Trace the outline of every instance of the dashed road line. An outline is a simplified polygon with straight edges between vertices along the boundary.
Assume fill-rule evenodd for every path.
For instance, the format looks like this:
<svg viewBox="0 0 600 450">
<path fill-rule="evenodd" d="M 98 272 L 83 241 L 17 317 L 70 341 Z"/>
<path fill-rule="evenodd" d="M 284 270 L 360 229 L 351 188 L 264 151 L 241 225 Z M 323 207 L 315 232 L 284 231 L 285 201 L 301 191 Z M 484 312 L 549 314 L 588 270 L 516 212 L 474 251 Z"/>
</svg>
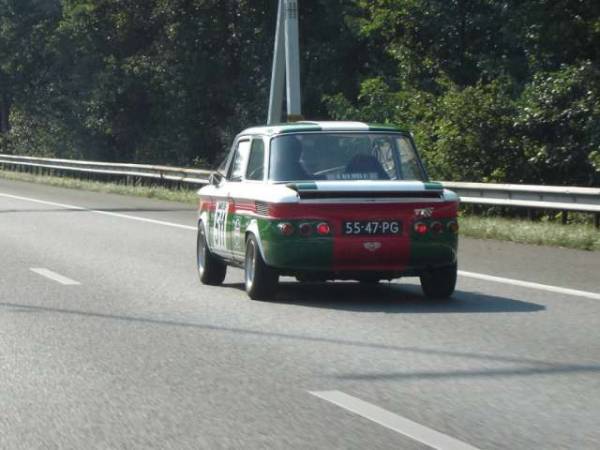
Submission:
<svg viewBox="0 0 600 450">
<path fill-rule="evenodd" d="M 40 275 L 44 277 L 64 285 L 70 286 L 71 285 L 80 285 L 81 283 L 64 276 L 45 268 L 30 268 L 31 271 Z"/>
<path fill-rule="evenodd" d="M 493 282 L 528 288 L 569 295 L 588 298 L 598 300 L 600 300 L 600 293 L 578 290 L 543 284 L 533 282 L 517 280 L 513 279 L 494 276 L 464 271 L 457 271 L 460 276 Z"/>
<path fill-rule="evenodd" d="M 333 391 L 314 391 L 309 393 L 313 395 L 336 405 L 394 431 L 435 449 L 452 450 L 477 450 L 477 448 L 454 438 L 429 428 L 391 412 L 340 391 Z"/>
</svg>

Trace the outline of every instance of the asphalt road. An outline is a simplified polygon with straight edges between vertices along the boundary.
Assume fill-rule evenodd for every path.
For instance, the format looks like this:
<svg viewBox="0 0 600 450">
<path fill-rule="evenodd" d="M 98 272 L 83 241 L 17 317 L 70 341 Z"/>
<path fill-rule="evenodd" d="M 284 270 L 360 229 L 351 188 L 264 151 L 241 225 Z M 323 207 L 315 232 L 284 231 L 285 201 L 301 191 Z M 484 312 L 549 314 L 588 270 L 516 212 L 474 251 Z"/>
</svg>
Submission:
<svg viewBox="0 0 600 450">
<path fill-rule="evenodd" d="M 460 276 L 454 300 L 445 304 L 426 302 L 414 278 L 367 288 L 356 283 L 333 283 L 302 286 L 287 279 L 275 302 L 252 302 L 243 293 L 241 270 L 229 269 L 224 287 L 200 286 L 195 271 L 195 213 L 188 205 L 62 189 L 0 179 L 0 449 L 158 448 L 162 449 L 231 448 L 399 449 L 446 448 L 513 449 L 600 449 L 600 253 L 461 239 L 459 268 L 469 276 Z M 475 273 L 503 278 L 495 281 L 473 278 Z M 544 286 L 522 287 L 511 280 L 534 282 Z M 563 293 L 560 288 L 575 289 L 583 293 Z"/>
</svg>

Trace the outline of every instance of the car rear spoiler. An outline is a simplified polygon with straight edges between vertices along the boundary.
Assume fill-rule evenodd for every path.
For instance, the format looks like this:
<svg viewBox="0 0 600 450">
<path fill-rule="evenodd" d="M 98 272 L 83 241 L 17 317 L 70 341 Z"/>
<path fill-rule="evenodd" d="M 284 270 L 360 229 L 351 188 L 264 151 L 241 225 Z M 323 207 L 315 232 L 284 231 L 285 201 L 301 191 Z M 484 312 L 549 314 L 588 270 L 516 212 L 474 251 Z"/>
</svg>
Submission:
<svg viewBox="0 0 600 450">
<path fill-rule="evenodd" d="M 439 200 L 444 198 L 443 189 L 404 190 L 400 189 L 396 190 L 341 190 L 319 189 L 315 183 L 287 183 L 287 187 L 297 192 L 301 200 L 305 200 L 350 199 L 354 198 L 371 199 L 430 199 Z"/>
</svg>

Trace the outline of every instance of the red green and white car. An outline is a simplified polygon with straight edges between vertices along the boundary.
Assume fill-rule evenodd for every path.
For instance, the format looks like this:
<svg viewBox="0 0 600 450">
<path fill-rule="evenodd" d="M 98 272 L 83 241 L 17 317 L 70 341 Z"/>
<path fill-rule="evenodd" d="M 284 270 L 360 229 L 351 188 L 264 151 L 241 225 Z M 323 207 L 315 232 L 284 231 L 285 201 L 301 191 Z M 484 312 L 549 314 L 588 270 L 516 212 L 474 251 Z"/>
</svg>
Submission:
<svg viewBox="0 0 600 450">
<path fill-rule="evenodd" d="M 438 183 L 429 181 L 410 134 L 398 128 L 353 122 L 299 122 L 291 124 L 251 128 L 244 131 L 236 137 L 229 155 L 206 187 L 199 190 L 199 210 L 197 252 L 197 266 L 200 279 L 204 284 L 217 285 L 223 283 L 228 265 L 244 267 L 246 292 L 252 299 L 267 299 L 275 294 L 280 276 L 295 276 L 299 281 L 356 280 L 369 283 L 406 276 L 419 276 L 426 297 L 447 298 L 453 293 L 456 284 L 458 228 L 457 219 L 458 196 Z"/>
</svg>

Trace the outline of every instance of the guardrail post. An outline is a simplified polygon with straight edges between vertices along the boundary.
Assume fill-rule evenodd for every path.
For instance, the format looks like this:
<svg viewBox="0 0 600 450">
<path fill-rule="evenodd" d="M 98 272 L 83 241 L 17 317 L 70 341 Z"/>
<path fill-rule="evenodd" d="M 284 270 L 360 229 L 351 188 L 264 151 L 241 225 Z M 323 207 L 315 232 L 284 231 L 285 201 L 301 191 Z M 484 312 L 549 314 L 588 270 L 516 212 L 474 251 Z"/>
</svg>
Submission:
<svg viewBox="0 0 600 450">
<path fill-rule="evenodd" d="M 594 223 L 595 221 L 595 227 L 598 229 L 600 229 L 600 213 L 596 213 L 595 216 Z"/>
<path fill-rule="evenodd" d="M 568 212 L 566 211 L 562 211 L 561 218 L 562 224 L 565 225 L 568 223 Z"/>
</svg>

